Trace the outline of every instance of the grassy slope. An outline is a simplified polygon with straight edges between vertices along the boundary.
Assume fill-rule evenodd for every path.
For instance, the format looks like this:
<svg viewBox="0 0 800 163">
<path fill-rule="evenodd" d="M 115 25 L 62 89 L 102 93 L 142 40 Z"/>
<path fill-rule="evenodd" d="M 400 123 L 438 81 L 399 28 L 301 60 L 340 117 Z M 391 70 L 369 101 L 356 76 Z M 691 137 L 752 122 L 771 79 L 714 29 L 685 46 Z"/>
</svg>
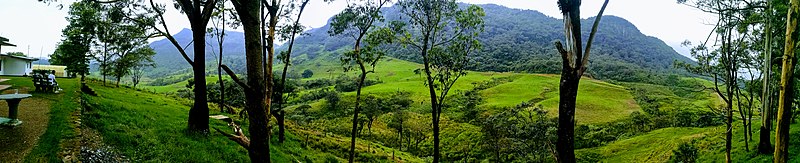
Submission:
<svg viewBox="0 0 800 163">
<path fill-rule="evenodd" d="M 668 162 L 673 152 L 680 144 L 694 141 L 694 145 L 698 148 L 698 162 L 720 162 L 725 160 L 725 125 L 713 127 L 699 128 L 666 128 L 653 131 L 646 134 L 637 136 L 622 140 L 616 141 L 601 147 L 579 150 L 578 153 L 586 153 L 591 152 L 600 154 L 604 156 L 603 162 Z M 652 91 L 649 95 L 661 98 L 668 99 L 668 103 L 660 103 L 660 109 L 664 110 L 675 109 L 696 109 L 708 111 L 708 106 L 722 106 L 724 102 L 713 92 L 709 90 L 684 95 L 680 97 L 668 88 L 663 86 L 635 83 L 625 83 L 625 85 L 638 88 L 648 89 Z M 745 148 L 745 142 L 743 136 L 743 128 L 735 107 L 733 129 L 732 154 L 733 160 L 744 162 L 771 162 L 773 155 L 760 155 L 755 152 L 758 141 L 758 128 L 761 124 L 756 114 L 752 125 L 754 138 L 749 143 L 749 152 Z M 790 155 L 796 155 L 800 153 L 800 140 L 791 140 L 790 145 Z M 791 126 L 791 137 L 800 137 L 800 124 L 796 123 Z M 698 81 L 706 87 L 714 87 L 711 82 L 694 78 L 685 78 L 681 80 Z M 774 129 L 770 137 L 774 145 Z M 791 160 L 795 162 L 800 162 L 800 160 Z M 690 105 L 690 107 L 677 105 Z"/>
<path fill-rule="evenodd" d="M 96 90 L 100 96 L 96 97 L 85 96 L 92 107 L 90 112 L 85 114 L 87 123 L 98 130 L 105 138 L 108 143 L 115 146 L 123 153 L 136 161 L 197 162 L 203 162 L 213 160 L 223 162 L 245 162 L 249 161 L 246 150 L 215 131 L 206 137 L 185 132 L 187 115 L 190 101 L 124 88 L 105 87 L 97 83 L 91 83 L 90 86 Z M 316 150 L 304 148 L 301 138 L 291 132 L 287 133 L 287 142 L 279 145 L 274 138 L 271 152 L 275 162 L 292 162 L 298 160 L 304 160 L 304 155 L 316 162 L 328 159 L 343 160 L 330 154 Z M 228 130 L 227 126 L 220 121 L 212 120 L 211 125 L 218 128 Z M 319 138 L 318 142 L 327 142 L 340 141 L 333 138 Z M 418 158 L 405 157 L 409 159 L 418 160 Z"/>
<path fill-rule="evenodd" d="M 151 90 L 154 92 L 159 93 L 172 92 L 176 92 L 180 89 L 185 89 L 186 87 L 187 81 L 190 79 L 187 79 L 179 82 L 167 85 L 161 86 L 150 86 L 142 84 L 139 87 L 142 89 Z M 206 76 L 206 83 L 213 83 L 218 81 L 219 79 L 217 75 Z M 232 79 L 228 76 L 223 76 L 223 79 Z"/>
<path fill-rule="evenodd" d="M 672 150 L 676 149 L 681 143 L 690 141 L 695 138 L 706 136 L 711 128 L 666 128 L 653 131 L 647 134 L 623 140 L 620 140 L 604 146 L 595 148 L 585 149 L 578 150 L 578 153 L 585 152 L 593 152 L 598 153 L 606 157 L 603 161 L 608 162 L 666 162 L 672 154 Z"/>
<path fill-rule="evenodd" d="M 668 162 L 670 158 L 673 154 L 673 150 L 677 149 L 680 144 L 695 141 L 694 145 L 698 148 L 698 162 L 720 162 L 725 160 L 725 139 L 725 126 L 717 126 L 719 127 L 695 128 L 667 128 L 656 130 L 646 134 L 623 140 L 617 141 L 601 147 L 578 150 L 578 153 L 594 152 L 604 156 L 603 162 Z M 754 129 L 754 138 L 749 144 L 749 151 L 745 151 L 745 143 L 743 137 L 741 122 L 735 121 L 732 146 L 732 159 L 738 162 L 772 162 L 772 155 L 760 155 L 755 152 L 758 141 L 757 127 L 760 126 L 760 122 L 754 121 L 753 125 Z M 800 153 L 800 140 L 790 140 L 790 156 L 795 156 Z M 800 124 L 796 123 L 791 125 L 791 137 L 796 137 L 800 136 Z M 797 158 L 791 157 L 789 162 L 800 162 Z M 770 137 L 774 145 L 774 133 Z"/>
<path fill-rule="evenodd" d="M 549 111 L 553 117 L 557 116 L 558 102 L 558 84 L 559 76 L 555 75 L 510 73 L 487 72 L 470 72 L 465 76 L 460 78 L 453 87 L 449 94 L 473 88 L 472 83 L 491 79 L 491 78 L 512 76 L 515 80 L 511 82 L 499 85 L 480 92 L 486 103 L 482 106 L 506 107 L 513 106 L 537 97 L 545 96 L 545 100 L 540 102 L 541 106 Z M 641 110 L 625 87 L 590 79 L 583 79 L 579 88 L 578 103 L 576 117 L 578 123 L 596 123 L 607 122 L 622 118 L 634 111 Z M 421 64 L 390 58 L 381 61 L 375 69 L 375 73 L 368 74 L 368 78 L 379 80 L 383 83 L 363 88 L 363 93 L 386 93 L 398 91 L 408 91 L 413 93 L 413 100 L 423 102 L 430 101 L 428 90 L 424 83 L 425 77 L 421 74 L 415 74 L 413 70 L 423 68 Z M 309 69 L 315 72 L 314 77 L 305 80 L 335 77 L 342 74 L 355 75 L 355 72 L 343 72 L 341 66 L 336 62 L 327 62 L 323 59 L 319 59 L 308 64 L 301 64 L 294 67 L 295 71 Z M 355 95 L 355 92 L 349 92 L 344 95 Z"/>
<path fill-rule="evenodd" d="M 538 103 L 544 108 L 550 112 L 553 117 L 557 116 L 558 102 L 558 83 L 559 77 L 555 75 L 484 72 L 470 72 L 465 76 L 461 77 L 453 87 L 449 94 L 453 94 L 459 91 L 471 89 L 473 87 L 472 83 L 492 79 L 490 78 L 513 76 L 515 81 L 499 85 L 481 92 L 486 103 L 482 106 L 491 107 L 510 107 L 544 95 L 544 100 Z M 640 110 L 633 97 L 624 87 L 590 79 L 583 79 L 580 85 L 577 103 L 576 120 L 581 124 L 607 122 L 622 118 L 634 111 Z M 382 81 L 382 83 L 364 88 L 363 94 L 378 93 L 388 93 L 398 91 L 408 91 L 413 93 L 412 99 L 421 102 L 430 101 L 428 89 L 424 84 L 425 78 L 423 74 L 415 74 L 414 70 L 424 68 L 420 64 L 392 58 L 388 58 L 381 61 L 374 69 L 375 73 L 369 73 L 368 78 Z M 289 71 L 300 72 L 307 69 L 314 71 L 313 77 L 304 80 L 310 80 L 326 78 L 334 78 L 344 74 L 356 77 L 357 71 L 344 72 L 342 67 L 336 58 L 330 58 L 326 56 L 319 56 L 317 59 L 291 66 Z M 174 92 L 185 87 L 186 81 L 164 86 L 144 86 L 144 89 L 153 90 L 157 92 Z M 218 81 L 214 75 L 207 77 L 208 83 Z M 353 96 L 356 92 L 348 92 L 343 95 Z"/>
<path fill-rule="evenodd" d="M 576 120 L 580 123 L 597 123 L 606 122 L 626 117 L 631 113 L 640 109 L 634 100 L 632 95 L 624 87 L 607 83 L 601 81 L 584 78 L 580 84 L 579 89 L 579 94 L 577 98 L 576 115 Z M 499 106 L 503 107 L 516 105 L 522 102 L 528 101 L 535 98 L 544 98 L 538 104 L 548 111 L 552 117 L 557 116 L 559 98 L 558 96 L 559 76 L 553 75 L 525 74 L 515 74 L 517 77 L 514 81 L 496 86 L 483 91 L 482 93 L 486 101 L 485 106 Z"/>
</svg>

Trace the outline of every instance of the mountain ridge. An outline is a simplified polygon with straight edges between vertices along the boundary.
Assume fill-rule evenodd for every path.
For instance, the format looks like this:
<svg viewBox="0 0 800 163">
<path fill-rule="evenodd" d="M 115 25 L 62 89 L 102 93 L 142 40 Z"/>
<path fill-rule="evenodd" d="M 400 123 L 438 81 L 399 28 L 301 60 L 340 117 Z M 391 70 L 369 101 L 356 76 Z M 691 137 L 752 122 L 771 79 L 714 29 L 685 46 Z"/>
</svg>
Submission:
<svg viewBox="0 0 800 163">
<path fill-rule="evenodd" d="M 562 19 L 551 17 L 535 10 L 515 9 L 493 4 L 481 4 L 486 14 L 485 31 L 479 36 L 484 48 L 471 57 L 477 62 L 470 70 L 480 71 L 544 73 L 558 73 L 560 69 L 560 58 L 552 43 L 563 38 L 563 24 Z M 643 72 L 677 72 L 682 71 L 672 67 L 672 61 L 695 62 L 680 54 L 663 41 L 655 37 L 643 34 L 634 24 L 618 16 L 606 15 L 601 22 L 593 46 L 588 73 L 598 78 L 625 81 L 641 80 L 646 77 L 631 78 Z M 349 49 L 352 41 L 340 36 L 330 36 L 327 32 L 329 25 L 308 30 L 306 35 L 296 39 L 293 57 L 305 57 L 296 61 L 295 64 L 314 59 L 319 56 L 331 53 L 335 57 L 345 49 Z M 185 63 L 172 44 L 165 39 L 151 43 L 151 47 L 158 53 L 155 58 L 160 71 L 154 72 L 152 76 L 167 75 L 159 72 L 172 72 L 176 70 L 188 68 L 188 64 L 176 64 L 176 60 Z M 226 63 L 241 66 L 242 61 L 236 61 L 244 58 L 243 33 L 235 31 L 230 31 L 224 44 Z M 395 46 L 389 56 L 418 63 L 421 62 L 414 52 Z M 396 6 L 382 9 L 387 21 L 402 19 Z M 207 59 L 216 56 L 216 39 L 208 36 Z M 188 29 L 175 34 L 177 41 L 184 45 L 192 40 Z M 583 25 L 582 30 L 584 42 L 588 37 L 590 25 Z M 580 20 L 583 24 L 591 24 L 595 17 Z M 283 46 L 278 46 L 279 51 L 286 48 Z M 186 53 L 194 52 L 189 48 Z"/>
</svg>

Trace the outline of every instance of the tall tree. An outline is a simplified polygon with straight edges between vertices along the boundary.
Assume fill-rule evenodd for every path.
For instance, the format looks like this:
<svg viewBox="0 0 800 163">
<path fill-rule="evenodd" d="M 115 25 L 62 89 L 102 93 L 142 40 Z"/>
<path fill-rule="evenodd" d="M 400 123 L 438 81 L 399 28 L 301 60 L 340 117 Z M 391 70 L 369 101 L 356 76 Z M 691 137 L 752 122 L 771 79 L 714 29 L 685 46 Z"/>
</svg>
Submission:
<svg viewBox="0 0 800 163">
<path fill-rule="evenodd" d="M 208 116 L 209 110 L 207 101 L 207 92 L 205 65 L 206 28 L 217 4 L 217 0 L 176 0 L 175 7 L 179 8 L 182 13 L 187 16 L 192 30 L 193 46 L 193 59 L 191 59 L 185 50 L 172 35 L 168 29 L 167 24 L 164 18 L 165 5 L 156 4 L 150 0 L 150 7 L 145 9 L 151 14 L 158 19 L 154 22 L 148 21 L 139 21 L 139 23 L 147 23 L 162 36 L 166 37 L 175 47 L 192 68 L 194 82 L 201 84 L 196 84 L 193 90 L 194 94 L 194 103 L 189 112 L 188 127 L 189 131 L 205 133 L 209 130 Z M 156 24 L 159 24 L 163 27 L 157 27 Z"/>
<path fill-rule="evenodd" d="M 119 10 L 118 6 L 110 5 L 103 5 L 98 8 L 102 11 L 100 20 L 98 22 L 95 45 L 94 59 L 99 63 L 100 74 L 103 79 L 103 85 L 106 84 L 107 77 L 113 73 L 113 62 L 114 56 L 113 47 L 115 43 L 125 41 L 117 32 L 120 27 L 119 23 L 121 22 Z"/>
<path fill-rule="evenodd" d="M 772 146 L 770 138 L 770 131 L 772 127 L 772 110 L 770 105 L 772 92 L 771 90 L 770 79 L 772 67 L 771 61 L 772 59 L 772 36 L 771 32 L 772 24 L 770 17 L 772 17 L 772 7 L 768 0 L 766 11 L 763 13 L 765 18 L 764 38 L 764 45 L 763 54 L 764 60 L 762 72 L 762 85 L 763 83 L 761 99 L 762 104 L 761 111 L 761 116 L 762 120 L 761 125 L 759 132 L 759 140 L 758 149 L 759 153 L 764 154 L 769 154 L 772 150 Z"/>
<path fill-rule="evenodd" d="M 800 0 L 790 0 L 791 7 L 788 10 L 787 16 L 783 62 L 781 77 L 778 113 L 777 120 L 776 137 L 775 142 L 776 144 L 773 158 L 773 162 L 780 163 L 788 162 L 789 127 L 792 116 L 791 106 L 794 98 L 794 80 L 793 75 L 796 62 L 795 60 L 795 56 L 797 45 L 796 41 L 798 40 L 800 33 L 797 29 L 798 23 L 798 19 L 800 19 Z"/>
<path fill-rule="evenodd" d="M 116 78 L 116 84 L 117 88 L 122 78 L 130 74 L 132 68 L 148 62 L 152 62 L 152 57 L 156 54 L 149 46 L 147 40 L 152 34 L 148 33 L 148 25 L 137 23 L 139 21 L 151 22 L 154 21 L 152 17 L 136 17 L 141 20 L 126 19 L 128 12 L 124 11 L 133 1 L 119 1 L 119 2 L 104 4 L 103 11 L 104 22 L 101 28 L 107 30 L 101 33 L 105 38 L 99 40 L 103 41 L 104 50 L 104 54 L 109 56 L 102 57 L 112 60 L 103 59 L 106 62 L 105 73 Z"/>
<path fill-rule="evenodd" d="M 557 152 L 557 161 L 562 162 L 575 162 L 574 143 L 575 109 L 579 83 L 581 78 L 586 70 L 592 43 L 603 13 L 609 1 L 606 0 L 595 18 L 585 49 L 582 47 L 580 10 L 581 0 L 559 0 L 558 5 L 563 17 L 565 25 L 566 47 L 559 41 L 554 44 L 561 55 L 562 61 L 562 67 L 559 94 L 558 128 L 557 133 L 558 136 L 556 148 Z"/>
<path fill-rule="evenodd" d="M 89 72 L 90 50 L 92 45 L 92 41 L 96 38 L 97 27 L 100 16 L 98 9 L 99 8 L 99 4 L 89 1 L 79 1 L 70 6 L 69 16 L 66 18 L 69 23 L 66 28 L 62 30 L 62 35 L 64 38 L 51 57 L 51 61 L 55 64 L 63 65 L 67 66 L 66 70 L 81 75 L 81 82 L 84 83 L 85 77 Z"/>
<path fill-rule="evenodd" d="M 292 9 L 299 7 L 296 18 L 287 17 L 286 19 L 292 20 L 292 23 L 283 27 L 278 33 L 282 36 L 279 38 L 286 40 L 287 38 L 290 42 L 286 51 L 282 51 L 278 57 L 284 65 L 281 74 L 280 80 L 277 88 L 275 92 L 275 106 L 270 110 L 276 119 L 279 130 L 278 135 L 279 142 L 285 142 L 285 121 L 286 113 L 283 109 L 283 105 L 286 101 L 283 97 L 285 93 L 289 93 L 286 88 L 286 78 L 288 69 L 291 64 L 291 56 L 295 39 L 298 34 L 303 32 L 303 27 L 300 23 L 300 19 L 306 6 L 310 0 L 300 0 L 298 6 L 296 6 L 293 0 L 288 7 L 287 12 L 292 12 Z M 292 14 L 283 14 L 289 16 Z"/>
<path fill-rule="evenodd" d="M 231 9 L 226 8 L 226 0 L 222 0 L 218 2 L 210 21 L 213 27 L 208 29 L 208 33 L 217 38 L 218 57 L 217 64 L 217 69 L 218 81 L 220 89 L 219 93 L 220 95 L 219 108 L 220 106 L 220 112 L 234 113 L 233 109 L 224 110 L 226 106 L 225 99 L 225 86 L 223 78 L 222 69 L 224 49 L 223 45 L 225 40 L 226 32 L 226 27 L 231 26 L 235 28 L 238 26 L 238 23 L 234 21 L 226 21 L 226 19 L 231 19 L 228 17 L 234 17 L 233 13 Z"/>
<path fill-rule="evenodd" d="M 400 13 L 407 18 L 411 28 L 401 40 L 406 46 L 418 52 L 423 61 L 424 69 L 415 71 L 417 73 L 424 73 L 426 78 L 425 83 L 429 91 L 431 106 L 434 144 L 433 161 L 437 163 L 441 161 L 440 148 L 439 125 L 442 108 L 448 93 L 457 80 L 466 74 L 466 69 L 470 61 L 467 56 L 481 47 L 480 43 L 477 39 L 478 34 L 483 32 L 485 13 L 481 7 L 473 5 L 463 8 L 459 7 L 455 0 L 400 0 L 397 4 L 400 8 Z"/>
<path fill-rule="evenodd" d="M 342 63 L 345 67 L 345 71 L 348 71 L 356 65 L 360 73 L 357 83 L 355 107 L 354 108 L 351 132 L 351 136 L 350 153 L 348 161 L 352 163 L 355 157 L 355 145 L 356 141 L 360 108 L 361 94 L 361 90 L 364 84 L 367 74 L 374 71 L 368 70 L 367 66 L 371 66 L 373 70 L 378 61 L 382 58 L 384 52 L 377 48 L 380 44 L 387 42 L 392 43 L 394 33 L 389 30 L 379 29 L 372 33 L 369 33 L 375 22 L 383 21 L 383 17 L 380 10 L 389 0 L 366 0 L 349 4 L 345 10 L 334 16 L 331 22 L 331 27 L 328 32 L 332 35 L 347 35 L 353 38 L 355 42 L 352 50 L 343 54 L 341 59 Z M 364 38 L 367 41 L 366 46 L 362 45 Z"/>
<path fill-rule="evenodd" d="M 682 0 L 677 1 L 711 14 L 715 14 L 718 18 L 715 28 L 709 35 L 708 40 L 692 49 L 692 56 L 698 60 L 698 66 L 681 64 L 691 72 L 711 77 L 714 81 L 714 90 L 725 103 L 724 110 L 726 128 L 726 162 L 731 162 L 731 156 L 733 124 L 733 105 L 738 104 L 739 112 L 743 125 L 743 135 L 745 142 L 745 149 L 749 151 L 749 142 L 752 134 L 750 128 L 751 120 L 747 116 L 752 116 L 752 105 L 756 78 L 744 79 L 739 71 L 743 69 L 748 70 L 759 68 L 760 63 L 753 54 L 757 38 L 752 36 L 753 26 L 758 24 L 749 17 L 759 9 L 765 8 L 761 2 L 750 1 L 701 0 L 689 2 Z M 748 87 L 748 93 L 741 93 L 740 83 Z M 713 41 L 713 45 L 708 46 L 707 41 Z M 743 101 L 747 101 L 747 105 L 741 105 Z M 741 82 L 748 79 L 750 82 Z M 751 75 L 756 74 L 750 71 Z"/>
<path fill-rule="evenodd" d="M 155 62 L 154 64 L 151 56 L 148 60 L 141 60 L 137 63 L 135 63 L 133 67 L 130 70 L 130 75 L 132 83 L 134 88 L 137 88 L 137 85 L 141 82 L 143 75 L 144 77 L 145 68 L 150 67 L 155 67 Z"/>
<path fill-rule="evenodd" d="M 234 134 L 230 134 L 216 128 L 216 130 L 238 143 L 249 151 L 249 156 L 252 162 L 270 162 L 269 144 L 270 136 L 270 131 L 269 122 L 271 117 L 269 109 L 271 105 L 271 95 L 273 94 L 272 69 L 273 56 L 274 49 L 269 49 L 265 59 L 263 55 L 263 44 L 273 44 L 278 18 L 278 12 L 282 6 L 277 0 L 266 1 L 256 0 L 231 0 L 244 29 L 246 53 L 246 62 L 247 78 L 246 82 L 239 79 L 237 75 L 226 65 L 222 65 L 223 69 L 236 83 L 244 89 L 246 100 L 246 110 L 250 121 L 249 130 L 251 139 L 244 135 L 241 129 L 230 121 L 234 129 Z M 261 25 L 262 7 L 266 7 L 269 16 L 268 37 L 267 42 L 263 43 L 263 37 L 261 29 Z"/>
</svg>

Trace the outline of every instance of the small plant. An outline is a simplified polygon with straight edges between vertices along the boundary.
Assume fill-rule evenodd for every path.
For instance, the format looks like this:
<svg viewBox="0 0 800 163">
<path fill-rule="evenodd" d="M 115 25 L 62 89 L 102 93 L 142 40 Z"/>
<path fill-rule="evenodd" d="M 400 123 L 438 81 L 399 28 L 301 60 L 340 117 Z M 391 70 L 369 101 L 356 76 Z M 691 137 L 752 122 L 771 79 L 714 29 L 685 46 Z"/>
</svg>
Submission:
<svg viewBox="0 0 800 163">
<path fill-rule="evenodd" d="M 670 162 L 681 163 L 695 163 L 698 155 L 697 153 L 697 149 L 694 145 L 694 142 L 687 142 L 689 143 L 684 143 L 679 146 L 677 150 L 673 150 L 673 155 Z"/>
</svg>

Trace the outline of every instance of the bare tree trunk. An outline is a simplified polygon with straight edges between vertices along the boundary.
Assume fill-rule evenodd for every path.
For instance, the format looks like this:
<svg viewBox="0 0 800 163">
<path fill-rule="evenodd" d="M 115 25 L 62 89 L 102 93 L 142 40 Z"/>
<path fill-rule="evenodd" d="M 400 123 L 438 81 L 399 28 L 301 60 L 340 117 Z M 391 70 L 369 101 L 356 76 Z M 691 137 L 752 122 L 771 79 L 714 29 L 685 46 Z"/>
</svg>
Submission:
<svg viewBox="0 0 800 163">
<path fill-rule="evenodd" d="M 788 12 L 785 38 L 785 49 L 783 57 L 783 65 L 781 77 L 781 84 L 779 97 L 780 101 L 778 109 L 778 114 L 776 134 L 776 143 L 773 162 L 780 163 L 784 163 L 789 160 L 788 151 L 790 125 L 792 116 L 792 102 L 794 98 L 794 83 L 793 72 L 796 63 L 795 59 L 796 41 L 798 34 L 797 28 L 798 24 L 798 17 L 800 17 L 800 0 L 791 0 L 791 6 Z"/>
<path fill-rule="evenodd" d="M 730 102 L 729 101 L 726 107 L 726 134 L 725 132 L 726 137 L 726 141 L 725 145 L 726 149 L 725 148 L 726 154 L 726 163 L 730 163 L 732 160 L 731 161 L 732 135 L 732 121 L 733 117 L 732 115 L 733 111 L 732 110 L 732 106 Z M 732 98 L 732 95 L 727 97 Z"/>
<path fill-rule="evenodd" d="M 208 120 L 209 110 L 207 102 L 206 82 L 205 73 L 205 23 L 201 23 L 202 17 L 198 14 L 194 14 L 191 18 L 196 19 L 192 25 L 192 31 L 194 42 L 194 63 L 192 67 L 194 78 L 194 104 L 189 113 L 188 126 L 189 130 L 197 132 L 207 132 L 209 128 L 209 124 Z"/>
<path fill-rule="evenodd" d="M 225 17 L 223 12 L 222 21 L 222 28 L 221 33 L 218 37 L 219 58 L 218 61 L 218 80 L 220 84 L 220 103 L 219 101 L 220 112 L 225 112 L 226 99 L 225 98 L 225 88 L 224 81 L 222 75 L 222 66 L 221 68 L 223 61 L 223 46 L 225 31 Z M 226 113 L 233 113 L 233 110 L 231 110 Z M 223 2 L 220 3 L 224 3 L 224 0 Z"/>
<path fill-rule="evenodd" d="M 766 25 L 765 32 L 765 49 L 764 58 L 763 77 L 763 81 L 762 100 L 762 106 L 761 113 L 762 123 L 760 129 L 758 150 L 760 154 L 768 154 L 772 152 L 772 148 L 770 137 L 770 131 L 772 126 L 771 103 L 770 105 L 771 99 L 770 81 L 771 71 L 771 56 L 772 52 L 771 39 L 771 22 L 768 18 Z M 771 17 L 771 14 L 765 17 Z M 771 7 L 767 7 L 770 11 Z"/>
<path fill-rule="evenodd" d="M 357 89 L 356 99 L 353 117 L 352 124 L 351 136 L 350 153 L 349 157 L 348 162 L 353 163 L 355 160 L 355 147 L 358 128 L 358 115 L 360 111 L 360 104 L 362 88 L 364 81 L 366 77 L 366 70 L 364 70 L 362 65 L 362 73 L 360 74 Z M 358 49 L 356 49 L 356 53 L 358 53 Z"/>
<path fill-rule="evenodd" d="M 232 0 L 233 3 L 241 20 L 245 35 L 247 82 L 246 84 L 239 80 L 237 76 L 225 66 L 223 66 L 228 74 L 234 79 L 234 81 L 245 89 L 246 101 L 246 108 L 250 123 L 249 130 L 251 139 L 250 143 L 244 146 L 248 151 L 251 162 L 263 163 L 270 162 L 270 131 L 269 124 L 270 118 L 269 105 L 270 107 L 268 94 L 270 93 L 267 80 L 271 80 L 266 75 L 264 65 L 263 50 L 263 42 L 261 30 L 261 9 L 262 3 L 258 0 Z"/>
<path fill-rule="evenodd" d="M 434 82 L 433 77 L 431 74 L 430 63 L 428 53 L 429 37 L 425 37 L 423 41 L 422 53 L 423 59 L 424 69 L 426 74 L 427 86 L 429 87 L 430 99 L 431 97 L 432 119 L 433 131 L 434 145 L 433 162 L 438 163 L 441 157 L 440 153 L 439 124 L 440 107 L 439 101 L 437 101 L 437 97 L 436 91 L 434 87 Z M 430 36 L 430 32 L 426 32 L 425 36 Z"/>
<path fill-rule="evenodd" d="M 585 49 L 582 45 L 581 33 L 580 10 L 580 0 L 559 0 L 558 5 L 563 15 L 566 40 L 568 46 L 566 50 L 560 41 L 556 42 L 556 47 L 562 58 L 562 63 L 561 78 L 559 90 L 559 101 L 557 139 L 556 146 L 557 156 L 556 161 L 563 163 L 572 163 L 576 162 L 574 147 L 574 134 L 576 101 L 580 79 L 587 68 L 587 64 L 593 40 L 603 13 L 609 1 L 605 0 L 603 5 L 595 18 Z"/>
<path fill-rule="evenodd" d="M 296 35 L 299 32 L 303 32 L 297 30 L 297 26 L 299 26 L 299 22 L 305 7 L 310 0 L 304 0 L 302 3 L 298 14 L 293 27 L 292 28 L 292 33 L 286 55 L 284 59 L 284 65 L 281 77 L 280 86 L 278 92 L 278 96 L 276 97 L 277 107 L 279 110 L 273 113 L 275 115 L 279 129 L 279 133 L 278 138 L 281 143 L 285 141 L 285 112 L 283 109 L 283 104 L 287 101 L 283 98 L 283 94 L 286 93 L 285 90 L 286 77 L 288 68 L 291 64 L 291 56 Z"/>
<path fill-rule="evenodd" d="M 574 133 L 575 119 L 574 119 L 578 86 L 580 80 L 580 76 L 577 76 L 576 71 L 571 70 L 569 67 L 565 67 L 562 71 L 559 93 L 560 100 L 558 114 L 558 129 L 557 133 L 558 137 L 557 143 L 558 158 L 559 162 L 575 162 L 574 143 Z"/>
</svg>

